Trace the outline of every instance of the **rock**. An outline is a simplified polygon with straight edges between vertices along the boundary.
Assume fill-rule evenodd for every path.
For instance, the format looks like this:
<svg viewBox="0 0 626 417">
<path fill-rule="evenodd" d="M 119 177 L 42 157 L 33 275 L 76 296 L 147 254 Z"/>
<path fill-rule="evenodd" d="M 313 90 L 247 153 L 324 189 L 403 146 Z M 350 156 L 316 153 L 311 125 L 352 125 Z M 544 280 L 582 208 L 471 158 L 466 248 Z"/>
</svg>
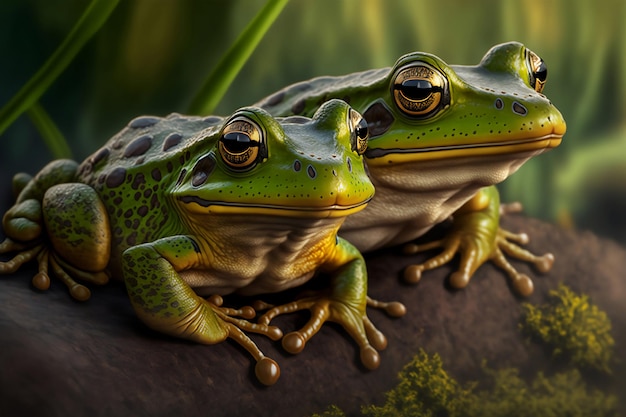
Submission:
<svg viewBox="0 0 626 417">
<path fill-rule="evenodd" d="M 518 329 L 523 302 L 540 303 L 547 301 L 548 291 L 563 282 L 575 291 L 590 294 L 592 301 L 611 316 L 616 344 L 615 352 L 622 363 L 617 365 L 613 376 L 624 388 L 626 332 L 626 279 L 626 249 L 587 232 L 570 231 L 519 215 L 508 215 L 502 222 L 511 231 L 525 231 L 532 238 L 528 248 L 536 253 L 553 252 L 557 260 L 552 270 L 542 276 L 520 261 L 513 264 L 534 278 L 535 292 L 525 300 L 514 296 L 503 273 L 491 265 L 482 265 L 466 290 L 450 290 L 445 283 L 452 266 L 426 272 L 417 286 L 402 284 L 400 277 L 404 267 L 426 257 L 401 255 L 400 247 L 367 255 L 371 297 L 404 302 L 408 309 L 407 316 L 392 320 L 379 311 L 369 311 L 370 318 L 388 338 L 388 348 L 381 355 L 381 368 L 369 372 L 360 365 L 356 346 L 338 325 L 326 324 L 299 355 L 285 354 L 279 343 L 253 334 L 260 348 L 281 365 L 281 378 L 273 387 L 264 387 L 254 378 L 254 361 L 234 342 L 205 346 L 163 336 L 147 329 L 134 315 L 123 286 L 118 283 L 92 289 L 92 299 L 83 303 L 73 301 L 62 284 L 55 280 L 47 292 L 36 291 L 30 283 L 34 265 L 0 278 L 0 416 L 202 416 L 309 416 L 335 403 L 350 415 L 357 415 L 362 405 L 383 403 L 385 392 L 397 385 L 397 374 L 421 347 L 428 353 L 439 353 L 448 372 L 460 381 L 480 380 L 483 359 L 492 367 L 517 367 L 529 378 L 539 370 L 549 370 L 554 367 L 542 346 L 527 342 Z M 286 333 L 305 323 L 306 313 L 282 317 L 277 322 Z"/>
</svg>

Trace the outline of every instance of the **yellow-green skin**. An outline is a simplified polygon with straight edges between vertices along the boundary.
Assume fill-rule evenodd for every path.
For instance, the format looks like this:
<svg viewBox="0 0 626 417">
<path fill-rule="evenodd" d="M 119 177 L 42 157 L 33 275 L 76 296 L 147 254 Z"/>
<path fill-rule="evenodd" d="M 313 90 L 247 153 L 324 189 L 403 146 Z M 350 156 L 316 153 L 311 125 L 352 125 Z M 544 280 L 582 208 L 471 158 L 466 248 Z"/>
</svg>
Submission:
<svg viewBox="0 0 626 417">
<path fill-rule="evenodd" d="M 408 247 L 408 253 L 443 246 L 442 254 L 406 270 L 406 279 L 417 282 L 422 270 L 431 269 L 449 261 L 457 251 L 461 254 L 460 268 L 451 278 L 451 285 L 464 288 L 479 265 L 491 259 L 511 276 L 514 288 L 521 294 L 528 295 L 534 290 L 530 278 L 517 272 L 504 257 L 504 253 L 532 262 L 542 271 L 549 270 L 553 261 L 553 255 L 535 256 L 515 244 L 527 242 L 526 234 L 516 235 L 499 229 L 500 203 L 494 185 L 504 180 L 530 158 L 559 145 L 565 130 L 565 123 L 561 114 L 541 92 L 545 83 L 546 69 L 540 58 L 519 43 L 511 42 L 492 47 L 477 66 L 450 66 L 434 55 L 418 52 L 402 56 L 393 67 L 367 71 L 338 77 L 321 77 L 289 86 L 256 104 L 275 115 L 311 115 L 325 100 L 340 97 L 365 116 L 370 129 L 369 147 L 365 155 L 368 172 L 376 188 L 376 196 L 364 211 L 348 218 L 339 232 L 363 252 L 410 242 L 453 215 L 455 227 L 443 240 L 419 247 Z M 439 102 L 429 111 L 417 115 L 402 109 L 407 106 L 397 99 L 396 81 L 413 68 L 430 68 L 445 88 L 443 92 L 435 91 L 415 106 Z M 421 88 L 408 94 L 428 96 L 429 90 Z"/>
<path fill-rule="evenodd" d="M 367 294 L 366 267 L 358 250 L 336 234 L 346 215 L 362 210 L 375 191 L 364 169 L 362 154 L 366 147 L 367 130 L 362 117 L 341 100 L 332 100 L 322 106 L 311 119 L 302 117 L 277 120 L 259 108 L 244 108 L 227 119 L 192 117 L 173 114 L 166 118 L 142 117 L 132 120 L 129 125 L 80 165 L 68 160 L 53 161 L 28 183 L 20 180 L 18 200 L 2 219 L 7 240 L 0 245 L 0 253 L 18 251 L 14 259 L 0 264 L 0 272 L 9 273 L 36 256 L 40 271 L 32 282 L 43 290 L 49 285 L 48 267 L 67 284 L 74 298 L 87 299 L 90 291 L 75 280 L 104 284 L 110 275 L 123 278 L 136 314 L 149 326 L 164 333 L 210 344 L 232 337 L 257 359 L 257 375 L 263 384 L 273 384 L 279 376 L 278 364 L 263 355 L 242 330 L 265 334 L 275 340 L 283 334 L 268 323 L 276 315 L 305 308 L 313 310 L 312 323 L 282 339 L 286 350 L 297 353 L 327 319 L 341 323 L 358 342 L 365 365 L 375 369 L 379 359 L 376 350 L 384 347 L 385 340 L 366 317 Z M 301 284 L 312 278 L 318 270 L 331 275 L 330 291 L 268 311 L 257 325 L 236 317 L 254 318 L 253 309 L 232 310 L 221 307 L 220 297 L 205 299 L 199 295 L 239 293 L 250 295 L 278 292 Z M 246 152 L 259 152 L 249 166 L 232 168 L 221 147 L 228 130 L 243 123 L 262 139 L 263 146 L 247 148 Z"/>
</svg>

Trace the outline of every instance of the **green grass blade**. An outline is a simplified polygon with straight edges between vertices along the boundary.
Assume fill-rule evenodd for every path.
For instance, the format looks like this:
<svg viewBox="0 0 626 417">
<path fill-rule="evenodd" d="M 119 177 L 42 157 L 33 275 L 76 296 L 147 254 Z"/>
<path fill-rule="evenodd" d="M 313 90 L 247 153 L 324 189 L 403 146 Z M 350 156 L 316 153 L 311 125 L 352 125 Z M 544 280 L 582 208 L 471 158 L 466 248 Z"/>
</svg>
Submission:
<svg viewBox="0 0 626 417">
<path fill-rule="evenodd" d="M 213 112 L 237 75 L 269 28 L 286 5 L 289 0 L 268 0 L 264 7 L 246 27 L 210 74 L 189 107 L 188 112 L 192 114 L 205 115 Z"/>
<path fill-rule="evenodd" d="M 54 159 L 67 158 L 71 158 L 72 156 L 71 151 L 65 139 L 60 131 L 44 109 L 37 101 L 27 111 L 27 113 L 53 155 Z"/>
<path fill-rule="evenodd" d="M 21 114 L 35 104 L 54 81 L 65 69 L 89 39 L 99 30 L 116 6 L 120 0 L 93 0 L 66 38 L 53 54 L 36 73 L 0 111 L 0 135 L 4 132 Z"/>
</svg>

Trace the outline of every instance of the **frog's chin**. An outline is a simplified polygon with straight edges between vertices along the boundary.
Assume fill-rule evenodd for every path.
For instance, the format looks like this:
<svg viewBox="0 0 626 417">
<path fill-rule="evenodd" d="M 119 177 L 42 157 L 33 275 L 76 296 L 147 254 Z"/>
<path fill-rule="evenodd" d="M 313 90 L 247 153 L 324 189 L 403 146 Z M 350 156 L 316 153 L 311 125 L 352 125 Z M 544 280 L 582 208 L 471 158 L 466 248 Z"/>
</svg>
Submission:
<svg viewBox="0 0 626 417">
<path fill-rule="evenodd" d="M 490 142 L 421 148 L 403 149 L 396 148 L 392 149 L 373 148 L 367 150 L 365 155 L 369 166 L 376 165 L 385 165 L 397 163 L 406 163 L 447 159 L 463 157 L 472 157 L 524 153 L 529 151 L 548 150 L 560 145 L 563 135 L 558 133 L 553 133 L 542 136 L 516 140 L 515 141 L 507 140 L 499 142 Z"/>
<path fill-rule="evenodd" d="M 300 218 L 316 219 L 331 218 L 342 218 L 358 212 L 364 209 L 371 198 L 356 203 L 351 205 L 343 205 L 335 204 L 326 206 L 310 207 L 283 206 L 267 204 L 237 203 L 221 202 L 206 200 L 196 196 L 186 196 L 178 198 L 188 210 L 200 214 L 231 215 L 249 215 Z"/>
</svg>

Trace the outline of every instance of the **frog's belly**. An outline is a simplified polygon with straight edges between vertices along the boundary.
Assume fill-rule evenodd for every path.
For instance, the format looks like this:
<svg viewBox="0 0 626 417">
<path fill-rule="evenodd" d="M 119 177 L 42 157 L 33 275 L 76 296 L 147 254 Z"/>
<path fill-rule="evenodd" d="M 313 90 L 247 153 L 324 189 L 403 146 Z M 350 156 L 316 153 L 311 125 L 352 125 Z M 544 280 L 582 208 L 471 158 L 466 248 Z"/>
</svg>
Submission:
<svg viewBox="0 0 626 417">
<path fill-rule="evenodd" d="M 363 211 L 348 217 L 340 230 L 340 235 L 364 252 L 408 242 L 421 236 L 437 224 L 448 218 L 483 187 L 499 183 L 513 173 L 528 159 L 544 150 L 540 150 L 521 154 L 457 158 L 452 160 L 423 161 L 411 164 L 391 165 L 380 168 L 370 166 L 369 171 L 376 190 L 374 198 Z"/>
</svg>

